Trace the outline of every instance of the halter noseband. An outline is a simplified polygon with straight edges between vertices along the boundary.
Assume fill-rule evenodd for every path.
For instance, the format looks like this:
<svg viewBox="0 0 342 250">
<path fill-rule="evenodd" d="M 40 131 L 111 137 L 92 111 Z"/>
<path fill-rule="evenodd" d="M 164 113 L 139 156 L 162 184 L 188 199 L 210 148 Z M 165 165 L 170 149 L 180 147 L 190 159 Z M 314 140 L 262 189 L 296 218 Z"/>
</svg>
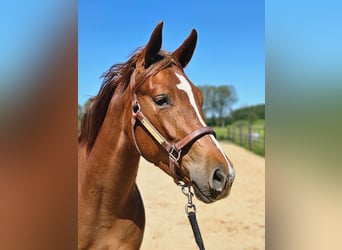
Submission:
<svg viewBox="0 0 342 250">
<path fill-rule="evenodd" d="M 140 155 L 142 154 L 137 144 L 135 136 L 134 127 L 136 123 L 136 120 L 139 120 L 140 122 L 145 128 L 160 145 L 165 149 L 169 156 L 169 168 L 175 183 L 178 184 L 183 180 L 178 175 L 176 171 L 176 167 L 180 169 L 181 168 L 178 162 L 181 157 L 183 148 L 199 139 L 205 135 L 210 134 L 216 135 L 213 129 L 209 127 L 202 127 L 192 132 L 176 143 L 172 144 L 165 139 L 146 117 L 141 110 L 137 97 L 135 93 L 133 93 L 132 110 L 133 119 L 132 120 L 132 131 L 134 143 Z"/>
</svg>

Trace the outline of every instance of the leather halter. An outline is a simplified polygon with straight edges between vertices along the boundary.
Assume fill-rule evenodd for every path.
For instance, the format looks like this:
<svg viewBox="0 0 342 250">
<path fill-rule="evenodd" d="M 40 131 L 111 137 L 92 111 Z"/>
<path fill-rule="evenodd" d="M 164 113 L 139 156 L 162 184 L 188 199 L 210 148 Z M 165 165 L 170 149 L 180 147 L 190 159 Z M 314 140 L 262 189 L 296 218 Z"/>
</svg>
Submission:
<svg viewBox="0 0 342 250">
<path fill-rule="evenodd" d="M 133 117 L 132 122 L 132 131 L 134 143 L 140 155 L 142 155 L 140 150 L 137 144 L 134 131 L 134 127 L 136 123 L 136 120 L 138 120 L 159 144 L 165 149 L 169 156 L 169 166 L 170 172 L 176 184 L 179 184 L 182 179 L 176 172 L 176 167 L 180 169 L 181 168 L 178 162 L 182 155 L 182 150 L 183 148 L 199 139 L 205 135 L 212 134 L 216 136 L 215 132 L 212 128 L 208 127 L 202 127 L 192 132 L 176 143 L 172 144 L 165 139 L 146 117 L 141 110 L 137 97 L 135 93 L 133 93 L 132 110 Z"/>
</svg>

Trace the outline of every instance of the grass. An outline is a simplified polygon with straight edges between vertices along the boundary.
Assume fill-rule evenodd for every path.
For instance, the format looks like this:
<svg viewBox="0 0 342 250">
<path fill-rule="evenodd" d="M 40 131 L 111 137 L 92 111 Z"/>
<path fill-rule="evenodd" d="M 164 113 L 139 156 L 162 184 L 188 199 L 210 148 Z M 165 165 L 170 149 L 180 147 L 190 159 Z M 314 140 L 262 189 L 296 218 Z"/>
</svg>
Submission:
<svg viewBox="0 0 342 250">
<path fill-rule="evenodd" d="M 214 129 L 216 133 L 216 138 L 221 141 L 223 141 L 228 140 L 227 135 L 227 127 L 214 127 Z"/>
<path fill-rule="evenodd" d="M 230 141 L 251 150 L 257 154 L 264 156 L 265 155 L 264 134 L 265 120 L 258 120 L 253 123 L 251 130 L 251 137 L 252 135 L 251 145 L 249 145 L 250 141 L 249 140 L 249 126 L 247 121 L 237 121 L 232 124 L 225 127 L 214 127 L 216 134 L 218 140 L 223 141 Z"/>
</svg>

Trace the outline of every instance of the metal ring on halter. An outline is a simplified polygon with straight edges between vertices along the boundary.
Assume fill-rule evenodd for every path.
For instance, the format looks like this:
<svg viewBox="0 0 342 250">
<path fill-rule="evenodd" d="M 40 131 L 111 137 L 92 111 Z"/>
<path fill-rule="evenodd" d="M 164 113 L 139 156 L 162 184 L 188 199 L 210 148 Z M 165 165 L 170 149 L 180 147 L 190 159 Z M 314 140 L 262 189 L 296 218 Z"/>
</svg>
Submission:
<svg viewBox="0 0 342 250">
<path fill-rule="evenodd" d="M 186 185 L 183 181 L 179 181 L 178 184 L 178 186 L 182 187 L 182 188 L 186 186 Z"/>
<path fill-rule="evenodd" d="M 139 103 L 137 102 L 136 102 L 132 109 L 133 114 L 136 114 L 141 111 L 141 107 Z"/>
<path fill-rule="evenodd" d="M 185 196 L 189 197 L 189 194 L 191 198 L 193 195 L 193 193 L 191 191 L 191 187 L 187 185 L 182 183 L 183 184 L 179 184 L 182 188 L 182 192 Z"/>
<path fill-rule="evenodd" d="M 169 156 L 175 161 L 177 162 L 180 158 L 181 156 L 181 150 L 176 150 L 175 146 L 173 144 L 170 153 L 169 151 Z M 173 155 L 174 152 L 177 152 L 178 155 L 176 156 Z"/>
</svg>

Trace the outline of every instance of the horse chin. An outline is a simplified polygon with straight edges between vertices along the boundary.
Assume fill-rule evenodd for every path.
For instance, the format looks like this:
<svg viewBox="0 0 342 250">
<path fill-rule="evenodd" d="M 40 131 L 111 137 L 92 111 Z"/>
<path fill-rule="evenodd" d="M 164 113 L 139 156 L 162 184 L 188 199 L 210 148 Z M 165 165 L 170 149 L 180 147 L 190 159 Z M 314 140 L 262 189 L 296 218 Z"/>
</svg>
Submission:
<svg viewBox="0 0 342 250">
<path fill-rule="evenodd" d="M 211 203 L 215 201 L 215 200 L 210 197 L 210 193 L 209 195 L 205 194 L 206 193 L 205 191 L 201 191 L 201 190 L 196 183 L 197 182 L 192 182 L 193 186 L 192 184 L 195 194 L 196 198 L 201 201 L 208 204 L 209 203 Z"/>
</svg>

